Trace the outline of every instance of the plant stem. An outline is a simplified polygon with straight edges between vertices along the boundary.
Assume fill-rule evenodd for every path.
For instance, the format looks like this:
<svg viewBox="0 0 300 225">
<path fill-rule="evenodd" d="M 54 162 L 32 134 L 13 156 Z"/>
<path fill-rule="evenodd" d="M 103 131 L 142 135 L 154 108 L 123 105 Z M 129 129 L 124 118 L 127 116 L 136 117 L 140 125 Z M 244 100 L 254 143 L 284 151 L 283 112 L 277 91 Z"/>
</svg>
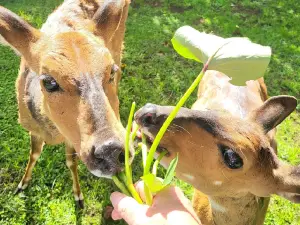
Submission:
<svg viewBox="0 0 300 225">
<path fill-rule="evenodd" d="M 142 203 L 142 201 L 139 195 L 134 187 L 132 177 L 132 173 L 131 168 L 129 162 L 130 143 L 130 134 L 131 130 L 132 122 L 133 117 L 136 104 L 133 101 L 131 108 L 128 120 L 127 128 L 126 132 L 125 145 L 125 172 L 127 181 L 126 185 L 131 194 L 135 199 L 137 201 L 140 203 Z"/>
<path fill-rule="evenodd" d="M 129 183 L 133 183 L 132 180 L 132 176 L 130 168 L 129 158 L 130 150 L 130 135 L 132 123 L 132 120 L 135 108 L 135 102 L 133 102 L 131 108 L 129 116 L 128 121 L 126 132 L 125 143 L 125 172 L 128 184 Z"/>
<path fill-rule="evenodd" d="M 123 170 L 122 172 L 118 173 L 117 176 L 125 185 L 127 182 L 126 176 Z"/>
<path fill-rule="evenodd" d="M 147 159 L 148 149 L 146 141 L 146 138 L 144 134 L 142 132 L 142 146 L 141 144 L 142 151 L 142 155 L 143 165 L 144 170 L 143 172 L 145 176 L 145 168 Z"/>
<path fill-rule="evenodd" d="M 150 149 L 148 153 L 148 155 L 146 165 L 144 169 L 144 175 L 148 174 L 150 173 L 150 169 L 154 156 L 154 154 L 164 134 L 171 123 L 177 114 L 180 109 L 186 101 L 191 94 L 195 89 L 201 81 L 204 74 L 208 68 L 209 64 L 214 57 L 217 53 L 223 46 L 227 44 L 228 43 L 226 43 L 219 48 L 218 48 L 216 52 L 211 56 L 205 64 L 201 72 L 197 77 L 192 84 L 185 93 L 174 108 L 173 110 L 167 118 L 156 136 Z"/>
<path fill-rule="evenodd" d="M 133 126 L 133 130 L 131 134 L 131 140 L 134 141 L 138 130 L 139 129 L 139 125 L 136 123 L 134 123 Z"/>
<path fill-rule="evenodd" d="M 158 164 L 159 164 L 162 158 L 168 153 L 167 150 L 163 150 L 165 151 L 161 152 L 159 156 L 156 160 L 153 165 L 152 172 L 152 174 L 154 174 L 156 178 Z"/>
<path fill-rule="evenodd" d="M 142 153 L 143 167 L 144 169 L 143 173 L 145 176 L 145 168 L 147 159 L 148 149 L 145 135 L 142 132 L 142 141 L 141 145 Z M 150 190 L 146 184 L 144 182 L 144 192 L 145 196 L 146 204 L 150 206 L 152 205 L 152 198 L 153 198 Z"/>
<path fill-rule="evenodd" d="M 156 136 L 151 147 L 149 151 L 145 168 L 145 174 L 146 174 L 150 173 L 150 169 L 154 156 L 154 154 L 159 144 L 159 143 L 168 127 L 171 123 L 177 114 L 180 109 L 186 101 L 188 98 L 198 85 L 202 78 L 204 74 L 204 67 L 203 69 L 183 96 L 177 104 L 164 123 Z"/>
<path fill-rule="evenodd" d="M 151 192 L 147 185 L 146 185 L 144 181 L 144 192 L 146 200 L 146 204 L 150 206 L 151 206 L 153 201 L 153 197 Z"/>
<path fill-rule="evenodd" d="M 119 180 L 117 176 L 113 176 L 112 178 L 117 187 L 121 190 L 121 192 L 128 196 L 132 196 L 131 195 L 128 191 L 125 185 Z"/>
<path fill-rule="evenodd" d="M 127 187 L 130 192 L 132 196 L 139 204 L 143 204 L 143 202 L 135 188 L 133 184 L 134 183 L 127 183 Z"/>
</svg>

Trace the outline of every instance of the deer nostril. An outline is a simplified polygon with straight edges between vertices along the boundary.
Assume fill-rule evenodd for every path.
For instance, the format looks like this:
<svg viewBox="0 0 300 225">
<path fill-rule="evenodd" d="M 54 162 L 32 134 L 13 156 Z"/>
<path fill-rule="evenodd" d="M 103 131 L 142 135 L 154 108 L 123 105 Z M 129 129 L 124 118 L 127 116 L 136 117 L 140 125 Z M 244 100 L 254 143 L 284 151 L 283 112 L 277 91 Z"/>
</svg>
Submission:
<svg viewBox="0 0 300 225">
<path fill-rule="evenodd" d="M 119 162 L 122 164 L 126 163 L 125 162 L 125 156 L 124 152 L 121 152 L 118 157 Z"/>
<path fill-rule="evenodd" d="M 149 126 L 150 125 L 155 125 L 156 123 L 157 113 L 157 106 L 153 104 L 149 103 L 147 104 L 139 110 L 138 111 L 135 116 L 135 120 L 141 125 L 145 127 Z"/>
<path fill-rule="evenodd" d="M 143 126 L 152 125 L 150 124 L 155 124 L 155 118 L 153 113 L 146 113 L 142 118 L 141 123 L 142 121 Z"/>
<path fill-rule="evenodd" d="M 97 162 L 100 164 L 104 163 L 106 161 L 102 158 L 97 158 Z"/>
<path fill-rule="evenodd" d="M 121 142 L 115 141 L 107 141 L 102 145 L 98 147 L 96 147 L 92 146 L 92 153 L 96 159 L 99 164 L 106 162 L 106 161 L 114 164 L 117 163 L 125 164 L 125 157 L 124 148 Z"/>
</svg>

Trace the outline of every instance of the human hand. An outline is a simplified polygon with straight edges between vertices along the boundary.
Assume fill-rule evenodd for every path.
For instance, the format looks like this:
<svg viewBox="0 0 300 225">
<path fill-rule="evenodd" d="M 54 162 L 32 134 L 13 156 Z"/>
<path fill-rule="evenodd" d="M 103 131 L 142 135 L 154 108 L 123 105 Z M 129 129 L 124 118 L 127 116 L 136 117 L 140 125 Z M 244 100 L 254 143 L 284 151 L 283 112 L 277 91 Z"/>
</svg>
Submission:
<svg viewBox="0 0 300 225">
<path fill-rule="evenodd" d="M 121 193 L 117 192 L 112 193 L 111 197 L 111 201 L 113 205 L 114 209 L 112 213 L 112 219 L 117 220 L 123 219 L 130 225 L 181 225 L 185 224 L 190 225 L 200 225 L 201 223 L 193 209 L 190 202 L 184 195 L 180 188 L 172 186 L 166 188 L 160 192 L 153 198 L 153 202 L 152 206 L 144 205 L 138 203 L 132 198 L 125 195 Z M 137 185 L 137 189 L 140 194 L 141 198 L 144 198 L 143 183 L 139 182 Z"/>
</svg>

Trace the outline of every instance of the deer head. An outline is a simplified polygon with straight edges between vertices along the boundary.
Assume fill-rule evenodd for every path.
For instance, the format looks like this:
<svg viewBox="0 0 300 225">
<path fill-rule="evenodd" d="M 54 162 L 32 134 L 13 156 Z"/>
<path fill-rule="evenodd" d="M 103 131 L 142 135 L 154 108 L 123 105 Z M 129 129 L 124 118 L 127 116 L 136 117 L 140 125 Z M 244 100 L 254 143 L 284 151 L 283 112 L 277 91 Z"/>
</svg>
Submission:
<svg viewBox="0 0 300 225">
<path fill-rule="evenodd" d="M 40 111 L 50 120 L 64 137 L 67 144 L 73 146 L 80 157 L 92 173 L 98 176 L 110 176 L 122 168 L 124 129 L 119 120 L 119 105 L 117 90 L 121 51 L 129 2 L 124 0 L 112 1 L 106 0 L 98 9 L 86 30 L 59 33 L 48 35 L 36 29 L 7 9 L 0 7 L 0 38 L 22 56 L 23 61 L 28 69 L 39 77 L 38 93 L 41 97 Z"/>
<path fill-rule="evenodd" d="M 285 96 L 271 97 L 261 107 L 250 113 L 246 119 L 237 118 L 223 111 L 216 111 L 212 110 L 202 111 L 193 110 L 182 108 L 166 132 L 160 144 L 160 146 L 168 150 L 170 157 L 164 157 L 162 164 L 167 166 L 178 152 L 179 158 L 176 174 L 179 178 L 189 183 L 206 194 L 212 196 L 227 196 L 231 197 L 242 196 L 250 192 L 255 195 L 262 197 L 268 196 L 272 194 L 277 194 L 287 198 L 295 202 L 300 202 L 300 170 L 299 166 L 292 166 L 279 160 L 271 146 L 267 133 L 279 124 L 296 108 L 297 102 L 294 97 Z M 135 114 L 135 119 L 142 128 L 142 130 L 148 137 L 151 142 L 174 107 L 167 106 L 160 106 L 151 104 L 147 104 Z"/>
</svg>

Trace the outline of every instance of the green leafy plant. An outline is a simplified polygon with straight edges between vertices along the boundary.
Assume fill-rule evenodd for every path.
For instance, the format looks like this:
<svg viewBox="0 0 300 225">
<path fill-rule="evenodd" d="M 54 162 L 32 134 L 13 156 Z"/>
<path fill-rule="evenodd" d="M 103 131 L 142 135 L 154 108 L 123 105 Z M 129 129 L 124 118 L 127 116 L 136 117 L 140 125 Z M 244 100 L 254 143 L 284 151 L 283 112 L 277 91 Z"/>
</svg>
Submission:
<svg viewBox="0 0 300 225">
<path fill-rule="evenodd" d="M 176 31 L 174 36 L 171 41 L 175 50 L 182 56 L 189 59 L 192 59 L 199 62 L 206 62 L 214 53 L 219 46 L 223 46 L 213 58 L 209 64 L 208 69 L 220 71 L 232 78 L 231 83 L 238 86 L 244 86 L 246 81 L 251 80 L 255 80 L 263 76 L 270 61 L 271 55 L 271 48 L 268 46 L 263 46 L 252 42 L 247 38 L 235 37 L 226 39 L 212 34 L 207 34 L 203 32 L 200 32 L 189 26 L 183 26 Z"/>
<path fill-rule="evenodd" d="M 271 54 L 271 49 L 254 43 L 245 38 L 233 38 L 225 39 L 209 34 L 201 33 L 190 27 L 185 26 L 177 30 L 172 40 L 173 47 L 182 57 L 193 59 L 200 62 L 206 60 L 202 70 L 188 89 L 176 105 L 162 126 L 155 138 L 149 150 L 146 143 L 146 138 L 142 134 L 142 143 L 139 144 L 142 150 L 143 166 L 144 167 L 143 174 L 141 178 L 144 182 L 144 189 L 146 200 L 146 204 L 151 205 L 152 203 L 153 194 L 159 192 L 170 184 L 175 174 L 175 170 L 178 162 L 178 155 L 171 161 L 164 179 L 160 178 L 156 176 L 157 167 L 161 159 L 166 155 L 166 151 L 162 152 L 154 163 L 151 174 L 150 168 L 154 160 L 154 155 L 159 144 L 165 132 L 176 116 L 178 112 L 201 81 L 205 73 L 209 68 L 223 72 L 232 77 L 231 84 L 244 85 L 246 81 L 263 76 L 269 62 Z M 129 163 L 129 151 L 130 143 L 134 138 L 138 129 L 137 125 L 133 129 L 133 133 L 130 134 L 135 106 L 133 102 L 128 120 L 125 147 L 125 175 L 127 177 L 123 180 L 127 187 L 124 186 L 116 176 L 113 178 L 116 184 L 123 193 L 132 195 L 140 204 L 142 201 L 134 187 L 132 177 L 132 169 Z"/>
</svg>

